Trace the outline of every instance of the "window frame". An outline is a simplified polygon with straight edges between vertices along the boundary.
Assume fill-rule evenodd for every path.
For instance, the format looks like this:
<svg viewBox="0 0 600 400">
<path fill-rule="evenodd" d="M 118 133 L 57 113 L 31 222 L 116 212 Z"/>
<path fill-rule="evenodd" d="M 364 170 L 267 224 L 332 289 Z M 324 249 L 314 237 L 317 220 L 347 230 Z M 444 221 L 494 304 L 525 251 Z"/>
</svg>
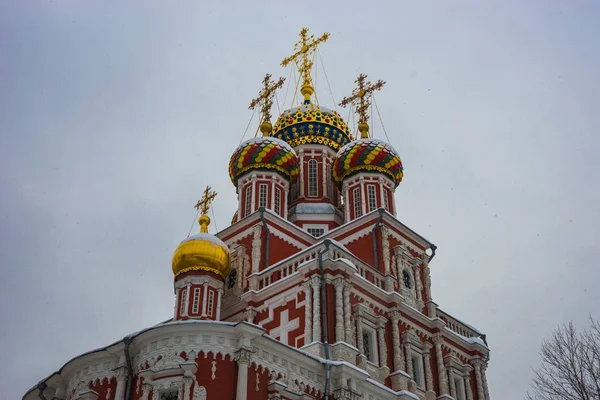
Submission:
<svg viewBox="0 0 600 400">
<path fill-rule="evenodd" d="M 208 294 L 207 305 L 207 315 L 212 317 L 214 308 L 214 292 L 213 290 L 209 290 Z"/>
<path fill-rule="evenodd" d="M 258 208 L 262 207 L 267 208 L 268 198 L 268 184 L 263 183 L 259 183 L 259 195 Z"/>
<path fill-rule="evenodd" d="M 412 380 L 416 383 L 418 387 L 424 390 L 426 389 L 426 384 L 424 367 L 423 356 L 420 352 L 411 351 L 411 361 L 413 372 Z M 417 364 L 417 370 L 415 370 L 415 360 Z"/>
<path fill-rule="evenodd" d="M 373 327 L 365 323 L 366 321 L 363 320 L 362 328 L 363 336 L 363 353 L 368 362 L 376 366 L 380 366 L 379 355 L 379 344 L 377 341 L 377 330 Z M 367 334 L 370 338 L 370 342 L 371 346 L 370 346 L 369 350 L 372 354 L 372 358 L 370 360 L 365 351 L 366 347 L 365 348 L 364 338 Z"/>
<path fill-rule="evenodd" d="M 307 164 L 308 164 L 308 197 L 318 197 L 318 164 L 316 159 L 310 159 Z"/>
<path fill-rule="evenodd" d="M 201 288 L 197 287 L 195 288 L 194 288 L 192 313 L 197 314 L 199 311 L 199 303 L 200 293 L 200 289 Z"/>
<path fill-rule="evenodd" d="M 355 219 L 361 216 L 362 216 L 361 197 L 361 188 L 359 187 L 355 187 L 352 192 L 353 204 L 354 217 Z"/>
<path fill-rule="evenodd" d="M 368 213 L 377 209 L 377 203 L 376 186 L 373 184 L 367 184 L 367 191 L 368 209 Z"/>
<path fill-rule="evenodd" d="M 383 205 L 386 211 L 391 212 L 389 206 L 389 202 L 387 189 L 384 187 L 382 191 L 383 199 Z"/>
<path fill-rule="evenodd" d="M 247 217 L 252 211 L 252 185 L 249 185 L 245 190 L 245 210 L 244 217 Z"/>
<path fill-rule="evenodd" d="M 273 210 L 277 215 L 281 216 L 281 188 L 277 187 L 275 188 L 274 199 L 274 210 Z"/>
</svg>

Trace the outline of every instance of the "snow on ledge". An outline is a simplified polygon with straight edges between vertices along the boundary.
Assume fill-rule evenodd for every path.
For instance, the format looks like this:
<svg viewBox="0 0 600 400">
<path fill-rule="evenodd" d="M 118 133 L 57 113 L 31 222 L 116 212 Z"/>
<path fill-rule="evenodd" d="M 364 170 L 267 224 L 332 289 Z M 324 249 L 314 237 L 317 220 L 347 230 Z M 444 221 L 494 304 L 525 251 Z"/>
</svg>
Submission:
<svg viewBox="0 0 600 400">
<path fill-rule="evenodd" d="M 370 378 L 367 378 L 366 381 L 380 388 L 385 390 L 390 393 L 397 395 L 403 395 L 416 400 L 420 400 L 420 398 L 416 395 L 412 393 L 405 390 L 397 391 L 395 391 L 384 385 Z M 450 398 L 453 400 L 455 399 Z"/>
</svg>

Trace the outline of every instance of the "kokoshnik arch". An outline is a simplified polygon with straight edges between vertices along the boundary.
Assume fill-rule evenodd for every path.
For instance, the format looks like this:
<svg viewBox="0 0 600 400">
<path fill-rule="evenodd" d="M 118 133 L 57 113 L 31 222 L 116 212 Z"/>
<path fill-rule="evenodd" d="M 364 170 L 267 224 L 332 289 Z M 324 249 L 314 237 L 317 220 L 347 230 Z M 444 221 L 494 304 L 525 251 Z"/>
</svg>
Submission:
<svg viewBox="0 0 600 400">
<path fill-rule="evenodd" d="M 373 92 L 382 88 L 385 82 L 370 83 L 362 73 L 356 81 L 356 90 L 339 105 L 353 107 L 359 116 L 357 139 L 337 112 L 317 103 L 311 75 L 316 47 L 328 40 L 328 33 L 316 38 L 303 28 L 293 54 L 282 61 L 283 66 L 294 64 L 300 73 L 303 102 L 284 111 L 272 126 L 270 112 L 274 94 L 283 84 L 283 79 L 272 81 L 268 73 L 258 97 L 250 104 L 261 111 L 260 135 L 241 144 L 230 157 L 229 174 L 240 201 L 230 226 L 214 235 L 208 234 L 208 209 L 216 194 L 208 188 L 198 203 L 200 232 L 181 241 L 173 256 L 175 306 L 172 319 L 131 334 L 117 342 L 74 358 L 27 392 L 23 399 L 100 400 L 301 399 L 422 399 L 489 400 L 486 372 L 490 352 L 483 333 L 441 310 L 433 300 L 429 268 L 437 247 L 398 220 L 394 194 L 404 175 L 399 153 L 387 142 L 371 137 L 367 115 Z"/>
</svg>

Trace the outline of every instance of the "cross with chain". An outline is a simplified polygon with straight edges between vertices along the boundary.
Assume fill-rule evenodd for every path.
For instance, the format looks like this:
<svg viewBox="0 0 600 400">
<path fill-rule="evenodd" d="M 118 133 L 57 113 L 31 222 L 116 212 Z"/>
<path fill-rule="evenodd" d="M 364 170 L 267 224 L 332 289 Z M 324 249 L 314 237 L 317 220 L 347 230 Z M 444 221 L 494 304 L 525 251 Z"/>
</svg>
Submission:
<svg viewBox="0 0 600 400">
<path fill-rule="evenodd" d="M 261 105 L 260 111 L 262 114 L 263 123 L 261 125 L 261 130 L 264 135 L 268 135 L 272 130 L 272 127 L 270 123 L 271 117 L 270 111 L 273 103 L 273 97 L 277 89 L 281 88 L 285 80 L 284 78 L 281 78 L 276 82 L 271 81 L 272 75 L 267 73 L 263 81 L 263 89 L 259 92 L 259 96 L 250 103 L 249 109 L 253 110 L 259 105 Z"/>
<path fill-rule="evenodd" d="M 294 48 L 294 52 L 291 56 L 287 57 L 281 62 L 281 66 L 285 67 L 293 61 L 295 62 L 299 71 L 303 78 L 302 94 L 305 96 L 305 100 L 308 100 L 313 91 L 312 84 L 312 80 L 310 74 L 311 68 L 312 70 L 313 61 L 309 59 L 309 56 L 316 51 L 317 46 L 321 43 L 325 42 L 329 38 L 330 34 L 326 32 L 316 40 L 313 35 L 308 35 L 308 28 L 303 27 L 300 33 L 300 39 L 296 44 Z"/>
<path fill-rule="evenodd" d="M 214 191 L 211 191 L 211 187 L 207 186 L 204 192 L 202 197 L 197 203 L 194 207 L 195 208 L 200 211 L 202 215 L 207 215 L 209 209 L 212 202 L 216 196 L 218 194 Z"/>
<path fill-rule="evenodd" d="M 356 108 L 356 111 L 359 116 L 359 124 L 358 128 L 361 133 L 361 138 L 368 138 L 369 127 L 367 122 L 369 117 L 368 110 L 371 104 L 371 99 L 375 90 L 380 90 L 386 82 L 379 79 L 374 85 L 370 81 L 366 81 L 366 75 L 361 73 L 355 81 L 358 87 L 354 89 L 351 96 L 346 97 L 340 102 L 340 106 L 345 107 L 349 104 L 353 104 Z"/>
</svg>

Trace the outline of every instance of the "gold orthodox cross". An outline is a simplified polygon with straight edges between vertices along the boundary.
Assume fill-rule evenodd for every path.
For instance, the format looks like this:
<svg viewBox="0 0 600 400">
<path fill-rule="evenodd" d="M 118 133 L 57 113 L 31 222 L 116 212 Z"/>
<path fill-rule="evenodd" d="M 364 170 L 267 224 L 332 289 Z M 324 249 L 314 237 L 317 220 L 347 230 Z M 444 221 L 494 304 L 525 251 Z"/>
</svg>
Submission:
<svg viewBox="0 0 600 400">
<path fill-rule="evenodd" d="M 195 208 L 200 211 L 202 215 L 207 215 L 210 206 L 217 194 L 215 191 L 211 191 L 211 187 L 207 186 L 204 192 L 202 197 L 197 203 L 194 207 Z"/>
<path fill-rule="evenodd" d="M 281 62 L 281 66 L 285 67 L 294 60 L 303 79 L 303 83 L 301 91 L 305 98 L 305 100 L 309 100 L 314 90 L 312 86 L 312 81 L 310 73 L 313 63 L 309 56 L 316 51 L 317 46 L 321 43 L 325 42 L 329 38 L 330 34 L 326 32 L 316 40 L 313 35 L 308 35 L 308 28 L 303 27 L 300 33 L 300 39 L 296 44 L 294 48 L 294 52 L 291 56 L 287 57 Z"/>
<path fill-rule="evenodd" d="M 371 99 L 375 90 L 380 90 L 386 82 L 379 79 L 374 85 L 370 81 L 366 81 L 366 75 L 361 73 L 355 81 L 357 87 L 353 90 L 352 95 L 344 98 L 339 105 L 345 107 L 349 104 L 353 104 L 356 108 L 356 112 L 359 116 L 359 123 L 358 128 L 361 133 L 361 138 L 369 138 L 368 133 L 369 129 L 368 122 L 369 115 L 368 114 L 368 110 L 371 104 Z"/>
<path fill-rule="evenodd" d="M 284 78 L 280 78 L 277 82 L 271 82 L 271 74 L 266 74 L 266 75 L 263 81 L 263 89 L 259 92 L 259 96 L 250 103 L 249 109 L 255 109 L 258 105 L 262 104 L 261 109 L 263 123 L 261 125 L 261 130 L 266 137 L 272 130 L 272 126 L 270 122 L 271 118 L 271 114 L 270 112 L 273 102 L 273 97 L 277 89 L 281 88 L 285 80 Z"/>
</svg>

